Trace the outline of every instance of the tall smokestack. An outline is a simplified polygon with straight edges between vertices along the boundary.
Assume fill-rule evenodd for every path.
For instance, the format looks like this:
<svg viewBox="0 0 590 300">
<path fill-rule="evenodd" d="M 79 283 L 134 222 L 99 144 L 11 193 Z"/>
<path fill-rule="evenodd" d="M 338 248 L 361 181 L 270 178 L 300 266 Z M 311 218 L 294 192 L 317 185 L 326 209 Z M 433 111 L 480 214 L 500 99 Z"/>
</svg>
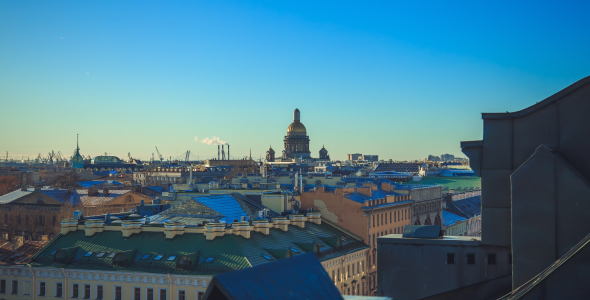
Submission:
<svg viewBox="0 0 590 300">
<path fill-rule="evenodd" d="M 228 160 L 232 159 L 230 157 L 230 146 L 231 145 L 227 144 L 227 152 Z"/>
<path fill-rule="evenodd" d="M 220 160 L 220 145 L 218 145 L 218 160 Z"/>
</svg>

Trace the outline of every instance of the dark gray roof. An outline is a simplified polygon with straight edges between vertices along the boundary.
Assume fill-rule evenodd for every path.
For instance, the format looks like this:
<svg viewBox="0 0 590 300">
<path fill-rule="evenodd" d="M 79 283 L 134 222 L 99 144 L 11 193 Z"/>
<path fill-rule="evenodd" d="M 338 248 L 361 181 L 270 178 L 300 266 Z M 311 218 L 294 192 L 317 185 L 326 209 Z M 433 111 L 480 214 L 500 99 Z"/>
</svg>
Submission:
<svg viewBox="0 0 590 300">
<path fill-rule="evenodd" d="M 469 218 L 476 216 L 481 214 L 481 196 L 475 196 L 464 199 L 456 200 L 451 202 L 447 204 L 447 206 L 445 210 L 451 213 L 462 217 Z"/>
<path fill-rule="evenodd" d="M 419 172 L 419 168 L 424 164 L 421 163 L 381 163 L 376 167 L 375 172 L 381 172 L 388 171 L 399 172 L 410 173 Z"/>
</svg>

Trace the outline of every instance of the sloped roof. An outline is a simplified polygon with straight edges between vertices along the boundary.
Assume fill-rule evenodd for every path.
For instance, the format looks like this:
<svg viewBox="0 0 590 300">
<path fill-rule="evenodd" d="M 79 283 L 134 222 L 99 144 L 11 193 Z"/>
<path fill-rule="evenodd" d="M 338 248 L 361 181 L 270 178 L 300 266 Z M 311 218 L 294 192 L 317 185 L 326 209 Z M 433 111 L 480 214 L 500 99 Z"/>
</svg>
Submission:
<svg viewBox="0 0 590 300">
<path fill-rule="evenodd" d="M 419 172 L 420 168 L 424 164 L 420 163 L 381 163 L 375 168 L 374 172 L 379 172 L 390 171 L 397 172 L 410 173 L 414 173 Z"/>
<path fill-rule="evenodd" d="M 216 289 L 224 294 L 229 299 L 343 299 L 340 293 L 314 254 L 299 255 L 289 258 L 243 270 L 216 275 L 207 289 L 204 299 L 211 299 L 211 292 Z"/>
<path fill-rule="evenodd" d="M 0 264 L 26 264 L 30 262 L 32 256 L 48 243 L 48 241 L 25 241 L 22 246 L 14 250 L 12 248 L 13 243 L 8 241 L 0 243 Z"/>
<path fill-rule="evenodd" d="M 455 214 L 445 209 L 444 211 L 443 209 L 443 225 L 446 226 L 451 226 L 464 221 L 468 219 L 467 218 Z"/>
<path fill-rule="evenodd" d="M 94 195 L 88 195 L 88 189 L 78 189 L 77 192 L 80 196 L 80 200 L 83 205 L 88 206 L 93 206 L 107 203 L 124 194 L 131 192 L 130 190 L 109 190 L 107 195 L 104 195 L 104 189 L 99 189 L 98 193 Z"/>
<path fill-rule="evenodd" d="M 464 199 L 456 200 L 451 202 L 447 204 L 447 208 L 445 210 L 461 217 L 470 218 L 481 214 L 481 196 L 475 196 Z"/>
<path fill-rule="evenodd" d="M 47 267 L 60 268 L 127 271 L 134 272 L 189 274 L 212 275 L 266 263 L 276 260 L 266 249 L 276 249 L 291 250 L 297 256 L 306 253 L 295 243 L 318 243 L 320 247 L 320 260 L 327 260 L 338 257 L 350 252 L 368 248 L 368 246 L 340 229 L 325 222 L 318 224 L 306 222 L 304 228 L 290 225 L 287 232 L 276 228 L 270 228 L 269 236 L 259 232 L 251 232 L 250 238 L 229 234 L 208 241 L 203 233 L 186 233 L 176 236 L 172 239 L 166 239 L 164 232 L 142 232 L 124 238 L 120 231 L 105 231 L 97 233 L 90 237 L 85 236 L 84 230 L 80 230 L 59 236 L 55 239 L 36 256 L 32 265 Z M 112 258 L 108 258 L 108 254 L 115 252 L 120 252 L 137 249 L 137 254 L 130 267 L 114 266 Z M 182 255 L 195 253 L 200 252 L 200 261 L 195 270 L 184 270 L 176 269 L 176 262 Z M 79 247 L 72 262 L 68 265 L 53 263 L 53 251 L 73 247 Z M 342 247 L 334 248 L 322 240 L 339 237 L 342 241 Z M 154 260 L 156 254 L 161 254 L 165 257 L 158 261 Z M 210 263 L 205 263 L 207 256 L 215 259 Z M 151 254 L 149 258 L 145 260 L 141 259 L 146 254 Z M 99 252 L 108 253 L 100 257 L 96 257 Z M 166 260 L 172 255 L 177 257 L 171 261 Z M 95 252 L 89 256 L 83 256 L 90 251 Z M 270 256 L 270 260 L 263 256 Z"/>
<path fill-rule="evenodd" d="M 68 189 L 59 189 L 43 188 L 36 192 L 34 188 L 28 188 L 27 191 L 21 191 L 20 189 L 7 194 L 0 197 L 0 204 L 7 204 L 20 199 L 26 196 L 28 196 L 34 193 L 41 193 L 48 196 L 57 201 L 64 203 L 79 204 L 79 195 L 74 190 L 74 193 L 70 193 Z"/>
</svg>

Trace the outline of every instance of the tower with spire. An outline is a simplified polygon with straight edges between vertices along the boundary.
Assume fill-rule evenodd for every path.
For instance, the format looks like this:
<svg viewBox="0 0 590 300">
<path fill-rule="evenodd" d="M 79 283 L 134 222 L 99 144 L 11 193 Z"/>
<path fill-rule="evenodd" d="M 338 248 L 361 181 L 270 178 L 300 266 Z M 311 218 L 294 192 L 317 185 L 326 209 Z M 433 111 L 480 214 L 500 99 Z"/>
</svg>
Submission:
<svg viewBox="0 0 590 300">
<path fill-rule="evenodd" d="M 72 161 L 71 159 L 72 164 L 72 168 L 79 168 L 79 169 L 83 168 L 83 158 L 80 153 L 79 150 L 80 150 L 79 145 L 79 136 L 77 133 L 77 147 L 72 157 Z"/>
</svg>

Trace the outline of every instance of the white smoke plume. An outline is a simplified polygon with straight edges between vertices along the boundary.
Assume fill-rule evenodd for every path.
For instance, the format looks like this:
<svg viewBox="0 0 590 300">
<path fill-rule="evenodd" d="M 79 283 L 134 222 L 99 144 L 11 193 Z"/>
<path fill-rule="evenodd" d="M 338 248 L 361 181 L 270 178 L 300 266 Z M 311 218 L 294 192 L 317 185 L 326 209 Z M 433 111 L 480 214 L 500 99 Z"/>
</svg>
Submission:
<svg viewBox="0 0 590 300">
<path fill-rule="evenodd" d="M 209 145 L 224 145 L 228 143 L 224 141 L 223 141 L 218 137 L 213 136 L 212 138 L 206 137 L 199 142 Z M 195 140 L 196 142 L 196 138 L 195 136 Z"/>
</svg>

